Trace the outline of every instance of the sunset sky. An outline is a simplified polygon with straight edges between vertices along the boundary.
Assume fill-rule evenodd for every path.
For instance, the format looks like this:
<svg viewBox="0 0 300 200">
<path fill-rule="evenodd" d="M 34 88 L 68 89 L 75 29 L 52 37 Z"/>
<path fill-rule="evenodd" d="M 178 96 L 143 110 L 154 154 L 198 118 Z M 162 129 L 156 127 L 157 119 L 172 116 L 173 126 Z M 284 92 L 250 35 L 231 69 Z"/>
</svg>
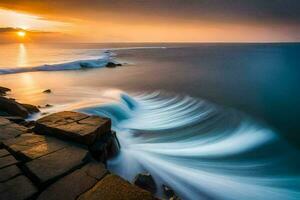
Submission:
<svg viewBox="0 0 300 200">
<path fill-rule="evenodd" d="M 48 0 L 0 0 L 0 42 L 15 42 L 20 40 L 46 42 L 281 42 L 300 41 L 300 0 L 294 0 L 180 0 L 84 0 L 62 0 L 58 1 Z M 21 38 L 15 33 L 25 28 L 27 37 Z"/>
</svg>

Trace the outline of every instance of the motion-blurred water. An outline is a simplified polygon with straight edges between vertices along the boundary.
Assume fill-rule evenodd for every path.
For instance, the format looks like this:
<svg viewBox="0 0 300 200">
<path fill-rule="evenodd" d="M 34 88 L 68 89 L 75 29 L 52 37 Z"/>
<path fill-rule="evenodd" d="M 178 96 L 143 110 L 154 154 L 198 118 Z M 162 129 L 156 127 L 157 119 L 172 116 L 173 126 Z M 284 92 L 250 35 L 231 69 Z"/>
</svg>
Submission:
<svg viewBox="0 0 300 200">
<path fill-rule="evenodd" d="M 91 114 L 109 116 L 113 121 L 113 127 L 117 132 L 122 148 L 119 156 L 109 162 L 110 169 L 131 181 L 138 172 L 148 171 L 153 175 L 158 186 L 163 183 L 169 185 L 184 199 L 300 199 L 300 160 L 296 158 L 299 154 L 299 125 L 298 121 L 299 107 L 299 67 L 300 45 L 296 44 L 217 44 L 118 44 L 90 44 L 72 45 L 52 47 L 44 56 L 45 62 L 33 62 L 27 66 L 32 71 L 39 71 L 34 67 L 46 64 L 65 63 L 76 60 L 96 60 L 103 56 L 106 49 L 114 48 L 112 59 L 126 64 L 122 67 L 111 69 L 103 68 L 86 70 L 58 71 L 50 67 L 54 71 L 10 74 L 0 75 L 0 85 L 10 87 L 14 90 L 11 96 L 25 102 L 42 105 L 53 103 L 54 107 L 44 109 L 43 112 L 54 112 L 62 110 L 77 110 Z M 63 62 L 64 54 L 52 60 L 45 60 L 55 53 L 55 47 L 65 54 L 75 55 Z M 40 91 L 51 87 L 53 94 L 44 94 Z M 1 69 L 8 69 L 1 58 Z M 25 52 L 36 51 L 32 46 Z M 156 46 L 160 48 L 139 48 Z M 75 48 L 78 53 L 71 53 Z M 14 68 L 26 67 L 15 65 Z"/>
</svg>

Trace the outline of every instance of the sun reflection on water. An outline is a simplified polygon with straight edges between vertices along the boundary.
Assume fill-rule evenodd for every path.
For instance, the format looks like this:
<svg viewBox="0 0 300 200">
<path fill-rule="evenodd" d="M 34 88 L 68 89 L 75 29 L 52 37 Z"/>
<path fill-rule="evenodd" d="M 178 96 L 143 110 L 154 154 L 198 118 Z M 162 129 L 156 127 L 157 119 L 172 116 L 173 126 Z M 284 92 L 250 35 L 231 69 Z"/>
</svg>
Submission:
<svg viewBox="0 0 300 200">
<path fill-rule="evenodd" d="M 26 66 L 28 62 L 27 61 L 27 50 L 25 44 L 22 43 L 20 44 L 19 45 L 18 58 L 17 65 L 21 67 L 25 67 Z"/>
</svg>

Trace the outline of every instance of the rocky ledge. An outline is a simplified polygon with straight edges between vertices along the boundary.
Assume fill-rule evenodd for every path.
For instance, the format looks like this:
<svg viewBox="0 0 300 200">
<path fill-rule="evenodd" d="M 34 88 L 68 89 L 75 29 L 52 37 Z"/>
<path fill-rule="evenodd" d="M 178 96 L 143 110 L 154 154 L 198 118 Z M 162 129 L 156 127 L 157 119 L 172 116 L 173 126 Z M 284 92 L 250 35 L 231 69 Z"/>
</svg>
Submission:
<svg viewBox="0 0 300 200">
<path fill-rule="evenodd" d="M 110 200 L 125 199 L 140 200 L 140 199 L 149 200 L 156 199 L 151 193 L 136 186 L 131 184 L 120 177 L 109 172 L 106 168 L 106 160 L 111 157 L 116 155 L 120 147 L 115 134 L 111 129 L 111 121 L 107 118 L 95 116 L 89 116 L 85 114 L 74 112 L 60 112 L 42 118 L 30 124 L 30 128 L 13 122 L 3 117 L 0 117 L 0 200 L 46 199 L 61 200 L 85 199 Z"/>
</svg>

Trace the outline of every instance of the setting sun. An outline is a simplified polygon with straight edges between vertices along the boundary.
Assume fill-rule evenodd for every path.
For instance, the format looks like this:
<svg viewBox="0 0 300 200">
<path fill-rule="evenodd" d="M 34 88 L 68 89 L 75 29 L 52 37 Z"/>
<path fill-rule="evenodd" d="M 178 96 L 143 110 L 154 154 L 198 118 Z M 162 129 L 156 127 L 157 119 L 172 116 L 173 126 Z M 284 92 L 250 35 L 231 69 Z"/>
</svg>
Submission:
<svg viewBox="0 0 300 200">
<path fill-rule="evenodd" d="M 21 31 L 17 32 L 17 35 L 20 37 L 25 37 L 26 36 L 26 32 L 24 31 Z"/>
</svg>

